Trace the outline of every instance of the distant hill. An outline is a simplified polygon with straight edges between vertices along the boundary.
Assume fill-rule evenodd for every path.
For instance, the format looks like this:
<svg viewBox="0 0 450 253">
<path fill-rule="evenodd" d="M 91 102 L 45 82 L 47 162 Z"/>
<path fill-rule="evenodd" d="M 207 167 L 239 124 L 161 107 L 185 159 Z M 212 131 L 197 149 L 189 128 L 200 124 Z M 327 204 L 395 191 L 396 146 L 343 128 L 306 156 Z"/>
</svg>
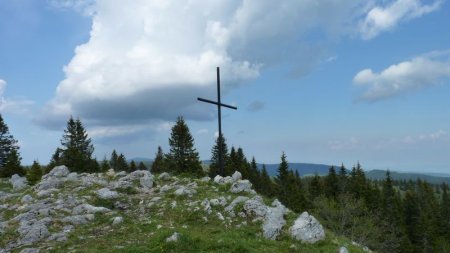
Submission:
<svg viewBox="0 0 450 253">
<path fill-rule="evenodd" d="M 391 177 L 396 180 L 411 180 L 415 181 L 419 179 L 426 181 L 429 183 L 436 184 L 440 184 L 444 182 L 445 182 L 450 185 L 450 177 L 443 177 L 423 174 L 419 173 L 403 172 L 399 172 L 391 171 Z M 376 180 L 382 180 L 384 179 L 386 175 L 386 171 L 384 170 L 373 170 L 366 172 L 366 176 L 371 179 Z"/>
<path fill-rule="evenodd" d="M 300 176 L 310 175 L 314 175 L 316 173 L 320 175 L 324 175 L 328 174 L 328 171 L 331 166 L 329 165 L 320 164 L 302 163 L 288 163 L 290 169 L 295 171 L 296 170 L 299 172 Z M 270 176 L 276 176 L 279 165 L 280 164 L 265 164 L 266 168 Z M 262 170 L 262 164 L 258 164 L 258 168 Z"/>
</svg>

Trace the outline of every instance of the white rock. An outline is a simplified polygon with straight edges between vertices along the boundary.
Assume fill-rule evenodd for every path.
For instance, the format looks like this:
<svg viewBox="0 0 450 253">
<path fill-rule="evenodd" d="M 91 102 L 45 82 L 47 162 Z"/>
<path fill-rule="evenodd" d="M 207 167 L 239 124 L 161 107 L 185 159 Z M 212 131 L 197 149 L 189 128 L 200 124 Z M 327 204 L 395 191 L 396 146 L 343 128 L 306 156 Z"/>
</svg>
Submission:
<svg viewBox="0 0 450 253">
<path fill-rule="evenodd" d="M 52 177 L 58 177 L 56 178 L 66 177 L 70 172 L 68 168 L 66 166 L 62 165 L 61 166 L 57 166 L 52 169 L 49 173 L 43 176 L 43 178 Z"/>
<path fill-rule="evenodd" d="M 83 214 L 88 214 L 103 213 L 110 212 L 111 210 L 107 208 L 103 207 L 99 207 L 93 206 L 89 204 L 82 204 L 77 206 L 73 209 L 72 214 L 76 215 Z"/>
<path fill-rule="evenodd" d="M 232 178 L 234 182 L 235 182 L 242 179 L 242 175 L 239 171 L 235 171 L 232 175 Z"/>
<path fill-rule="evenodd" d="M 110 169 L 106 172 L 106 176 L 112 178 L 114 178 L 116 175 L 115 171 L 113 170 L 115 169 Z"/>
<path fill-rule="evenodd" d="M 197 192 L 193 189 L 188 188 L 183 186 L 180 186 L 174 193 L 175 195 L 180 196 L 186 195 L 191 196 Z"/>
<path fill-rule="evenodd" d="M 266 239 L 275 240 L 281 234 L 283 226 L 287 223 L 285 222 L 284 216 L 287 212 L 287 208 L 282 205 L 280 206 L 268 208 L 268 212 L 264 220 L 263 227 L 263 235 Z"/>
<path fill-rule="evenodd" d="M 179 237 L 179 233 L 175 232 L 174 233 L 174 234 L 166 239 L 166 242 L 177 242 Z"/>
<path fill-rule="evenodd" d="M 210 202 L 211 206 L 225 206 L 227 203 L 227 199 L 226 201 L 225 197 L 222 196 L 217 199 L 211 199 Z"/>
<path fill-rule="evenodd" d="M 165 185 L 161 187 L 160 190 L 161 193 L 164 193 L 172 189 L 172 187 L 168 185 Z"/>
<path fill-rule="evenodd" d="M 243 196 L 240 196 L 236 197 L 226 208 L 225 206 L 225 211 L 226 211 L 231 214 L 231 213 L 234 214 L 234 208 L 240 203 L 247 201 L 250 198 Z"/>
<path fill-rule="evenodd" d="M 26 248 L 22 250 L 21 249 L 20 253 L 38 253 L 41 251 L 37 248 Z"/>
<path fill-rule="evenodd" d="M 314 243 L 321 240 L 325 239 L 325 233 L 322 225 L 318 222 L 316 218 L 309 214 L 305 211 L 296 219 L 294 225 L 290 229 L 291 237 L 306 243 Z"/>
<path fill-rule="evenodd" d="M 10 183 L 12 184 L 13 188 L 13 190 L 20 190 L 26 187 L 28 182 L 27 183 L 27 179 L 24 177 L 20 177 L 19 175 L 15 174 L 10 178 Z"/>
<path fill-rule="evenodd" d="M 158 178 L 160 180 L 161 180 L 165 181 L 170 180 L 170 174 L 166 173 L 168 172 L 163 172 L 163 174 L 162 172 Z"/>
<path fill-rule="evenodd" d="M 76 172 L 73 172 L 67 175 L 67 180 L 70 181 L 75 181 L 79 180 L 78 175 Z"/>
<path fill-rule="evenodd" d="M 221 184 L 223 181 L 223 177 L 219 175 L 216 175 L 213 180 L 215 182 L 213 183 Z"/>
<path fill-rule="evenodd" d="M 24 195 L 21 199 L 21 202 L 24 203 L 31 203 L 29 202 L 33 201 L 33 197 L 31 195 L 27 194 L 28 195 Z"/>
<path fill-rule="evenodd" d="M 119 217 L 114 217 L 112 223 L 112 225 L 117 225 L 123 222 L 123 217 L 117 216 Z"/>
<path fill-rule="evenodd" d="M 243 207 L 247 215 L 255 216 L 256 218 L 260 218 L 264 219 L 269 211 L 269 209 L 261 200 L 254 198 L 253 198 L 246 201 L 245 202 Z"/>
<path fill-rule="evenodd" d="M 19 227 L 17 231 L 18 231 L 20 235 L 20 240 L 17 242 L 21 245 L 31 245 L 34 243 L 42 240 L 49 236 L 50 234 L 46 226 L 46 225 L 41 222 L 34 220 L 30 220 L 32 221 L 21 221 Z"/>
<path fill-rule="evenodd" d="M 84 215 L 75 215 L 66 217 L 61 220 L 62 222 L 69 223 L 75 225 L 81 225 L 86 224 L 95 219 L 95 216 L 92 214 L 88 214 Z"/>
<path fill-rule="evenodd" d="M 202 182 L 207 182 L 211 181 L 211 178 L 207 176 L 204 177 L 199 180 Z"/>
<path fill-rule="evenodd" d="M 252 191 L 251 190 L 252 185 L 249 180 L 239 180 L 235 182 L 231 185 L 230 191 L 233 193 L 248 192 Z"/>
<path fill-rule="evenodd" d="M 342 246 L 341 248 L 340 246 L 339 253 L 349 253 L 348 249 L 346 247 Z"/>
<path fill-rule="evenodd" d="M 217 212 L 217 215 L 216 213 L 218 219 L 222 221 L 224 221 L 225 220 L 223 215 L 219 212 Z"/>
<path fill-rule="evenodd" d="M 211 214 L 212 211 L 210 203 L 208 199 L 204 199 L 201 203 L 201 206 L 203 206 L 204 210 L 205 211 L 209 214 Z"/>
<path fill-rule="evenodd" d="M 116 198 L 118 197 L 118 193 L 115 191 L 111 191 L 111 190 L 107 188 L 103 188 L 99 190 L 98 190 L 95 192 L 97 196 L 101 199 L 111 199 Z"/>
</svg>

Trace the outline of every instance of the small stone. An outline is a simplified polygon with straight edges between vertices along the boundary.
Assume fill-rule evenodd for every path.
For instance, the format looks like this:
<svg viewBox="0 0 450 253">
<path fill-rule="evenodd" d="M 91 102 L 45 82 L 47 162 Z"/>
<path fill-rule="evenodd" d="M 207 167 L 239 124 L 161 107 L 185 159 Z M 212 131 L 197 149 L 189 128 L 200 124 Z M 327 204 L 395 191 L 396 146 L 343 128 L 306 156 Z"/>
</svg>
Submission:
<svg viewBox="0 0 450 253">
<path fill-rule="evenodd" d="M 30 203 L 33 199 L 34 198 L 30 195 L 28 194 L 26 195 L 25 195 L 21 198 L 21 202 L 24 203 Z"/>
<path fill-rule="evenodd" d="M 346 247 L 342 246 L 341 248 L 340 246 L 339 253 L 349 253 L 348 249 Z"/>
<path fill-rule="evenodd" d="M 10 183 L 12 184 L 13 188 L 13 190 L 20 190 L 26 187 L 28 183 L 26 178 L 24 177 L 20 177 L 19 175 L 15 174 L 10 178 Z"/>
<path fill-rule="evenodd" d="M 211 181 L 211 178 L 207 176 L 202 178 L 199 180 L 202 182 L 207 182 Z"/>
<path fill-rule="evenodd" d="M 103 188 L 99 190 L 98 190 L 95 192 L 97 196 L 101 199 L 111 199 L 116 198 L 118 197 L 118 193 L 115 191 L 111 191 L 111 190 L 107 188 Z"/>
<path fill-rule="evenodd" d="M 115 171 L 113 169 L 109 169 L 106 173 L 106 176 L 112 178 L 114 178 L 116 175 Z"/>
<path fill-rule="evenodd" d="M 165 181 L 170 180 L 170 174 L 166 173 L 168 172 L 163 172 L 163 174 L 162 172 L 158 178 L 160 180 L 161 180 Z"/>
<path fill-rule="evenodd" d="M 239 180 L 235 182 L 231 185 L 230 191 L 233 193 L 247 192 L 251 191 L 252 184 L 251 184 L 249 180 Z"/>
<path fill-rule="evenodd" d="M 21 249 L 20 253 L 38 253 L 41 251 L 37 248 L 26 248 L 22 250 Z"/>
<path fill-rule="evenodd" d="M 225 220 L 223 215 L 219 212 L 217 212 L 217 215 L 216 213 L 218 219 L 222 221 L 224 221 Z"/>
<path fill-rule="evenodd" d="M 235 171 L 232 175 L 232 178 L 234 182 L 235 182 L 242 179 L 242 175 L 239 171 Z"/>
<path fill-rule="evenodd" d="M 123 222 L 123 217 L 117 216 L 119 217 L 114 217 L 112 223 L 112 225 L 117 225 Z"/>
<path fill-rule="evenodd" d="M 296 219 L 294 225 L 290 228 L 291 236 L 295 239 L 308 243 L 314 243 L 321 240 L 325 239 L 325 233 L 323 228 L 321 224 L 317 220 L 314 216 L 310 215 L 305 211 Z"/>
<path fill-rule="evenodd" d="M 174 233 L 174 234 L 166 239 L 166 242 L 177 242 L 180 235 L 179 233 L 175 232 Z"/>
</svg>

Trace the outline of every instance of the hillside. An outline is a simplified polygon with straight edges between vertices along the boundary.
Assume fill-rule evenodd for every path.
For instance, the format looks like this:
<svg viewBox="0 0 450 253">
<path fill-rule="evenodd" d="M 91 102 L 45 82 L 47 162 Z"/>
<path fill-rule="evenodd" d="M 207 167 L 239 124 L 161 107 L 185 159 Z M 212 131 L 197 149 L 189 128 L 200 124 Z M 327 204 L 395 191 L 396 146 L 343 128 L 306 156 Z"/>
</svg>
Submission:
<svg viewBox="0 0 450 253">
<path fill-rule="evenodd" d="M 14 177 L 10 183 L 2 178 L 0 183 L 0 252 L 175 252 L 337 252 L 343 245 L 351 252 L 363 252 L 362 248 L 354 245 L 346 238 L 338 237 L 326 229 L 323 240 L 318 230 L 322 226 L 311 216 L 304 212 L 301 216 L 290 211 L 277 201 L 260 196 L 253 191 L 248 181 L 239 179 L 238 173 L 232 178 L 216 178 L 215 183 L 209 178 L 195 179 L 187 176 L 153 175 L 146 171 L 138 171 L 131 173 L 109 171 L 105 173 L 89 174 L 70 173 L 63 165 L 46 174 L 41 182 L 34 186 L 29 186 L 19 177 Z M 316 228 L 305 235 L 299 234 L 307 227 Z M 291 229 L 296 232 L 294 240 Z M 307 222 L 301 225 L 305 218 Z"/>
<path fill-rule="evenodd" d="M 415 180 L 420 179 L 423 181 L 427 181 L 428 183 L 435 184 L 440 184 L 444 182 L 445 182 L 450 185 L 450 177 L 435 176 L 417 173 L 405 172 L 400 172 L 390 171 L 390 173 L 391 177 L 395 180 L 408 180 L 417 181 Z M 385 179 L 386 175 L 386 171 L 384 170 L 373 170 L 366 172 L 366 176 L 371 179 L 374 180 L 381 180 Z"/>
</svg>

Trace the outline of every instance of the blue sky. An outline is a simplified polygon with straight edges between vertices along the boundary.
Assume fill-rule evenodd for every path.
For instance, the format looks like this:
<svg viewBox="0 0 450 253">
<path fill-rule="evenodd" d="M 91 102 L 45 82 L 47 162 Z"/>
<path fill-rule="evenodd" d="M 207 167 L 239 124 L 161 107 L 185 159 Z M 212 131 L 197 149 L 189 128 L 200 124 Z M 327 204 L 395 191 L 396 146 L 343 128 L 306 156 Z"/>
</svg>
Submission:
<svg viewBox="0 0 450 253">
<path fill-rule="evenodd" d="M 35 159 L 46 164 L 58 145 L 69 116 L 79 117 L 85 125 L 95 145 L 95 154 L 100 160 L 114 149 L 129 157 L 153 157 L 159 144 L 167 151 L 171 125 L 179 114 L 187 119 L 202 159 L 208 159 L 217 129 L 215 106 L 197 102 L 196 97 L 215 99 L 215 67 L 221 66 L 223 101 L 238 106 L 238 111 L 223 109 L 223 130 L 229 145 L 241 146 L 250 159 L 254 155 L 258 162 L 278 163 L 281 152 L 285 151 L 290 162 L 301 162 L 354 165 L 358 160 L 366 169 L 385 169 L 411 171 L 448 172 L 450 163 L 450 47 L 450 34 L 447 27 L 450 22 L 450 3 L 444 0 L 426 1 L 413 0 L 334 1 L 192 1 L 186 2 L 141 0 L 137 1 L 75 0 L 9 0 L 0 2 L 0 111 L 15 138 L 19 140 L 24 164 L 29 164 Z"/>
</svg>

